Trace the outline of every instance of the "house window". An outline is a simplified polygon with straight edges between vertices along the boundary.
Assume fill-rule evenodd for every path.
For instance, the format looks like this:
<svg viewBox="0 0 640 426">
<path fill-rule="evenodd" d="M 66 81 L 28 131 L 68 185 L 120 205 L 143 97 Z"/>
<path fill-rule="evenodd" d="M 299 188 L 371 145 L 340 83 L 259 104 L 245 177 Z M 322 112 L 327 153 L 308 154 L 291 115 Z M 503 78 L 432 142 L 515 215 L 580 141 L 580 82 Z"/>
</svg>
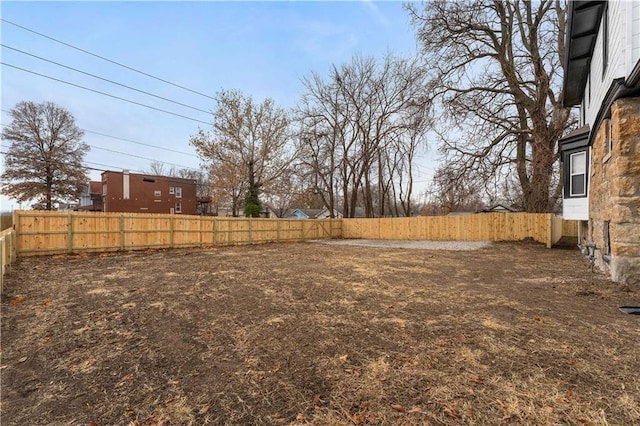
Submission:
<svg viewBox="0 0 640 426">
<path fill-rule="evenodd" d="M 180 187 L 175 187 L 175 194 L 176 198 L 181 198 L 182 196 L 182 188 Z"/>
<path fill-rule="evenodd" d="M 586 151 L 575 153 L 570 155 L 570 196 L 586 196 Z"/>
<path fill-rule="evenodd" d="M 175 195 L 175 188 L 173 187 L 169 187 L 169 194 L 173 195 L 174 193 Z"/>
<path fill-rule="evenodd" d="M 175 213 L 180 213 L 182 212 L 181 207 L 181 203 L 179 202 L 175 204 Z"/>
<path fill-rule="evenodd" d="M 608 41 L 609 43 L 608 30 L 609 25 L 608 22 L 608 6 L 606 1 L 605 4 L 603 13 L 602 28 L 602 34 L 603 38 L 602 43 L 602 59 L 603 63 L 602 70 L 602 75 L 604 79 L 604 77 L 608 64 Z"/>
<path fill-rule="evenodd" d="M 154 190 L 154 196 L 156 197 L 160 197 L 161 195 L 161 190 Z"/>
</svg>

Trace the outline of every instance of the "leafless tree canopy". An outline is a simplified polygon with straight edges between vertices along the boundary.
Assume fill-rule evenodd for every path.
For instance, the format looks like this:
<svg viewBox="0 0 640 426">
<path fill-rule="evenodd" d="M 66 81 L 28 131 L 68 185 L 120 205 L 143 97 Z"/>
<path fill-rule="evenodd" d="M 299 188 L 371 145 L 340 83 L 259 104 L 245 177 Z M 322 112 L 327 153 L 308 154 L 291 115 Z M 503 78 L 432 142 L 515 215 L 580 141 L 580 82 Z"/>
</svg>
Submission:
<svg viewBox="0 0 640 426">
<path fill-rule="evenodd" d="M 410 215 L 412 210 L 413 167 L 417 148 L 426 144 L 425 135 L 431 124 L 429 113 L 429 99 L 426 89 L 426 68 L 416 60 L 395 58 L 389 55 L 381 61 L 356 55 L 350 63 L 333 67 L 326 80 L 315 73 L 303 80 L 306 89 L 298 110 L 301 125 L 300 136 L 302 157 L 311 172 L 314 186 L 328 209 L 343 207 L 345 217 L 354 216 L 356 207 L 363 206 L 367 217 L 391 215 Z"/>
<path fill-rule="evenodd" d="M 216 103 L 213 115 L 213 126 L 210 132 L 201 131 L 191 137 L 190 141 L 203 161 L 210 167 L 214 203 L 231 205 L 234 215 L 238 215 L 241 208 L 244 195 L 253 179 L 256 186 L 266 193 L 288 169 L 296 153 L 291 148 L 290 121 L 287 111 L 275 105 L 271 99 L 267 99 L 261 103 L 254 102 L 252 98 L 237 91 L 220 91 L 216 97 Z"/>
<path fill-rule="evenodd" d="M 565 1 L 502 1 L 482 0 L 478 1 L 431 1 L 422 6 L 408 5 L 426 61 L 430 66 L 431 88 L 443 112 L 442 121 L 437 125 L 442 141 L 442 149 L 449 167 L 460 177 L 485 180 L 515 173 L 521 186 L 524 206 L 529 212 L 545 212 L 551 209 L 560 195 L 557 143 L 570 119 L 569 109 L 562 107 L 563 96 L 561 86 L 564 68 Z"/>
<path fill-rule="evenodd" d="M 20 102 L 10 112 L 12 122 L 2 131 L 2 139 L 11 141 L 5 160 L 5 170 L 2 176 L 2 189 L 4 194 L 21 202 L 33 201 L 49 210 L 58 202 L 77 200 L 88 180 L 82 161 L 90 146 L 82 141 L 83 131 L 76 126 L 74 117 L 69 112 L 53 103 L 47 102 L 39 104 L 32 102 Z"/>
<path fill-rule="evenodd" d="M 434 185 L 428 196 L 427 202 L 421 211 L 425 215 L 446 215 L 453 212 L 476 212 L 486 207 L 482 200 L 483 196 L 483 185 L 479 182 L 475 182 L 468 179 L 456 179 L 455 175 L 455 171 L 449 168 L 444 167 L 437 170 L 433 180 Z"/>
</svg>

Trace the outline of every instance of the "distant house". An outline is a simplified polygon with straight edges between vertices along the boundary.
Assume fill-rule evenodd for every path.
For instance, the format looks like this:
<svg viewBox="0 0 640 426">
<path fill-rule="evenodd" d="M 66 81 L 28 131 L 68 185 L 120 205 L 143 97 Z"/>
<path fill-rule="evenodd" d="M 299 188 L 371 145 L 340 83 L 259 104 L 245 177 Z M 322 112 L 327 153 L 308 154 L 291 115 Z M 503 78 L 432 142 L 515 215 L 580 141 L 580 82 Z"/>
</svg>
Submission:
<svg viewBox="0 0 640 426">
<path fill-rule="evenodd" d="M 136 212 L 196 215 L 197 211 L 196 180 L 173 177 L 131 173 L 126 170 L 121 172 L 109 171 L 102 173 L 102 181 L 103 211 L 108 212 Z"/>
<path fill-rule="evenodd" d="M 90 181 L 86 186 L 83 192 L 80 197 L 80 204 L 77 210 L 90 211 L 103 211 L 102 183 L 103 182 L 97 181 Z"/>
<path fill-rule="evenodd" d="M 640 179 L 640 0 L 614 2 L 600 1 L 569 2 L 565 46 L 564 106 L 580 106 L 580 128 L 566 135 L 559 141 L 561 157 L 564 166 L 563 217 L 580 221 L 579 241 L 595 250 L 596 264 L 610 275 L 612 280 L 640 284 Z"/>
<path fill-rule="evenodd" d="M 320 209 L 294 209 L 285 215 L 287 218 L 304 219 L 325 219 L 331 217 L 330 210 L 326 208 Z M 342 214 L 334 209 L 334 218 L 341 218 Z"/>
<path fill-rule="evenodd" d="M 521 210 L 513 208 L 513 207 L 504 206 L 503 204 L 497 204 L 489 208 L 480 210 L 478 213 L 512 213 L 521 212 Z"/>
</svg>

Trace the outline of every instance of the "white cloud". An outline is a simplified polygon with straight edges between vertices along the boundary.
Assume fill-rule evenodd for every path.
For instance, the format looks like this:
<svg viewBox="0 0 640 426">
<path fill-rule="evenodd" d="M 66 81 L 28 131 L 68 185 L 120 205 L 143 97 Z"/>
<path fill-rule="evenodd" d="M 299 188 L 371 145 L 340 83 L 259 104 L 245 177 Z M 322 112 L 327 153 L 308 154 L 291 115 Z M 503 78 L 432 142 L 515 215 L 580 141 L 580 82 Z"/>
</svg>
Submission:
<svg viewBox="0 0 640 426">
<path fill-rule="evenodd" d="M 386 16 L 382 12 L 378 6 L 373 0 L 362 0 L 362 4 L 365 9 L 375 18 L 380 25 L 386 28 L 390 27 L 390 23 Z"/>
</svg>

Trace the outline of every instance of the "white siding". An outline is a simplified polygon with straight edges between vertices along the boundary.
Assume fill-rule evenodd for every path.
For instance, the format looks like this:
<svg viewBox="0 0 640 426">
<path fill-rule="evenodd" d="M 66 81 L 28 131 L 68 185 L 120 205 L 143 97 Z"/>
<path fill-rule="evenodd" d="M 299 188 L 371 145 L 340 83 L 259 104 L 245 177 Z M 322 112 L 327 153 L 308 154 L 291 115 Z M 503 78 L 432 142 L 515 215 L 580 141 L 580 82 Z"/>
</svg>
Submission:
<svg viewBox="0 0 640 426">
<path fill-rule="evenodd" d="M 608 2 L 609 33 L 608 42 L 608 64 L 605 75 L 602 74 L 603 58 L 603 29 L 604 17 L 601 23 L 591 62 L 589 81 L 591 88 L 589 97 L 589 83 L 585 89 L 586 110 L 586 123 L 592 125 L 599 110 L 602 102 L 611 83 L 614 79 L 626 76 L 625 55 L 625 46 L 630 45 L 626 39 L 625 35 L 628 23 L 625 14 L 627 7 L 639 3 L 619 2 Z"/>
<path fill-rule="evenodd" d="M 562 215 L 565 220 L 589 220 L 589 197 L 584 197 L 580 198 L 563 198 L 563 210 Z"/>
<path fill-rule="evenodd" d="M 628 73 L 632 69 L 636 62 L 640 60 L 640 1 L 635 1 L 631 3 L 627 3 L 632 9 L 630 13 L 631 17 L 632 57 L 632 62 L 634 63 L 628 65 Z"/>
</svg>

